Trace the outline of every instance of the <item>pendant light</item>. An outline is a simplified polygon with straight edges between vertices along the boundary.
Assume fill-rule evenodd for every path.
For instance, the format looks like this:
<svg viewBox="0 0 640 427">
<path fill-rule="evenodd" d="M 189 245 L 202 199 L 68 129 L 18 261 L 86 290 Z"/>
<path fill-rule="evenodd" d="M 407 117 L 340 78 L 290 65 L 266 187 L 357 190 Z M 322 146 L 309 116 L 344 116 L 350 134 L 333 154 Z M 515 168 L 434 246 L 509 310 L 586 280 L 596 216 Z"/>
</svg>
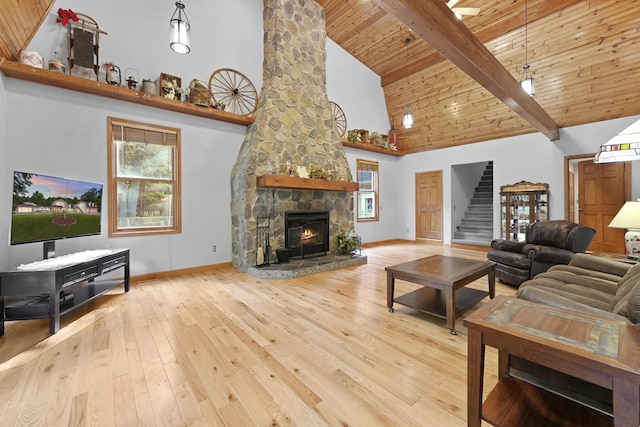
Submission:
<svg viewBox="0 0 640 427">
<path fill-rule="evenodd" d="M 177 53 L 186 54 L 190 53 L 190 25 L 185 10 L 185 5 L 179 0 L 175 3 L 176 9 L 170 21 L 170 48 Z"/>
<path fill-rule="evenodd" d="M 407 101 L 405 107 L 405 112 L 403 116 L 403 127 L 408 129 L 413 127 L 413 115 L 411 111 L 409 100 L 409 73 L 408 66 L 409 62 L 408 57 L 408 46 L 411 41 L 410 36 L 405 39 L 406 46 L 406 50 L 407 76 L 407 80 L 406 95 Z"/>
<path fill-rule="evenodd" d="M 526 93 L 533 97 L 535 94 L 535 86 L 534 79 L 530 71 L 530 66 L 528 63 L 528 13 L 527 0 L 525 0 L 525 64 L 523 67 L 523 73 L 520 82 L 521 87 L 525 90 Z"/>
</svg>

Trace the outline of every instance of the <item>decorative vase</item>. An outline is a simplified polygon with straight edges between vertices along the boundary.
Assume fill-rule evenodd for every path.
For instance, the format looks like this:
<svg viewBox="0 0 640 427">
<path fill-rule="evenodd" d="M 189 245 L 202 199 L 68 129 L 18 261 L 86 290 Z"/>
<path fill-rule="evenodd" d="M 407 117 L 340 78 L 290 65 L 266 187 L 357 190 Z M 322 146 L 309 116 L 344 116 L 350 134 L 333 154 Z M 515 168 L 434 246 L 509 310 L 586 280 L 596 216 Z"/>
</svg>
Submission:
<svg viewBox="0 0 640 427">
<path fill-rule="evenodd" d="M 19 54 L 19 63 L 31 66 L 38 68 L 43 68 L 43 57 L 37 52 L 33 51 L 21 50 Z"/>
</svg>

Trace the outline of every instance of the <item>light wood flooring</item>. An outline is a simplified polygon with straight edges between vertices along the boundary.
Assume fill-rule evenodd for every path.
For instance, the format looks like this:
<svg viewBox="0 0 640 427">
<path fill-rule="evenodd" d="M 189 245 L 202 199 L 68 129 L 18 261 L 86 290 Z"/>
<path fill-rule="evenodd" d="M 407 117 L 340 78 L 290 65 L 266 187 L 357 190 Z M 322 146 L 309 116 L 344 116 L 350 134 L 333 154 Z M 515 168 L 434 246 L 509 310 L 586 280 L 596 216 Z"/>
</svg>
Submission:
<svg viewBox="0 0 640 427">
<path fill-rule="evenodd" d="M 395 313 L 387 312 L 385 267 L 436 253 L 485 260 L 485 252 L 415 243 L 398 243 L 366 249 L 369 264 L 288 280 L 262 280 L 229 267 L 167 279 L 133 283 L 129 294 L 119 288 L 79 312 L 63 317 L 59 333 L 49 336 L 47 320 L 6 322 L 6 335 L 0 338 L 0 426 L 362 426 L 466 426 L 466 374 L 467 332 L 460 317 L 457 321 L 458 336 L 451 335 L 443 320 L 397 305 Z M 497 355 L 487 348 L 485 390 L 496 383 Z M 397 280 L 397 296 L 418 286 Z M 497 294 L 513 295 L 514 289 L 497 282 Z M 486 276 L 469 286 L 487 289 Z"/>
</svg>

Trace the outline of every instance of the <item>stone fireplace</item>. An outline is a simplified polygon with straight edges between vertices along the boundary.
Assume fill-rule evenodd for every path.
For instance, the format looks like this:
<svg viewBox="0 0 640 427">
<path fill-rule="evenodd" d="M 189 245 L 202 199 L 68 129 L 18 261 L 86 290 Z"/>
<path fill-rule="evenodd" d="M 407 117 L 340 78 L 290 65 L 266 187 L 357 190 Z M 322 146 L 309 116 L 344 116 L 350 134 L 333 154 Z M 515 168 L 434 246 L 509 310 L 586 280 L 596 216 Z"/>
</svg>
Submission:
<svg viewBox="0 0 640 427">
<path fill-rule="evenodd" d="M 334 172 L 336 181 L 353 181 L 351 173 L 327 98 L 326 89 L 326 37 L 324 9 L 314 1 L 284 0 L 264 0 L 264 45 L 263 82 L 255 115 L 255 123 L 249 126 L 231 174 L 232 264 L 243 272 L 256 263 L 257 243 L 256 234 L 259 218 L 268 217 L 271 258 L 265 262 L 275 261 L 275 249 L 286 248 L 285 235 L 285 211 L 328 211 L 328 229 L 330 249 L 335 249 L 335 235 L 341 231 L 353 229 L 353 191 L 277 188 L 259 188 L 256 183 L 258 176 L 282 174 L 288 162 L 294 170 L 302 166 L 308 170 L 313 166 Z"/>
</svg>

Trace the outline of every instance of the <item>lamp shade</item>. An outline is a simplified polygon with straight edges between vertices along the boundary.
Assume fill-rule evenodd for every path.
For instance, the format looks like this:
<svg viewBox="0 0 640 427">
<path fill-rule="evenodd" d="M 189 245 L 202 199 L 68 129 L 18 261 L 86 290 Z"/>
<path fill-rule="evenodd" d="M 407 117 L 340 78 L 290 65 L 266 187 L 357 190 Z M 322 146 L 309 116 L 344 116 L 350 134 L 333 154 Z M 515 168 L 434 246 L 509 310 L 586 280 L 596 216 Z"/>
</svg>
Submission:
<svg viewBox="0 0 640 427">
<path fill-rule="evenodd" d="M 636 229 L 640 229 L 640 201 L 627 201 L 613 219 L 609 225 L 609 227 L 613 228 Z"/>
<path fill-rule="evenodd" d="M 638 259 L 638 255 L 640 254 L 640 201 L 627 201 L 613 219 L 609 225 L 612 228 L 618 228 L 629 229 L 625 234 L 625 245 L 628 257 L 632 259 Z"/>
<path fill-rule="evenodd" d="M 170 48 L 178 53 L 186 54 L 190 52 L 190 24 L 184 11 L 184 5 L 179 1 L 175 3 L 176 9 L 170 21 Z"/>
</svg>

